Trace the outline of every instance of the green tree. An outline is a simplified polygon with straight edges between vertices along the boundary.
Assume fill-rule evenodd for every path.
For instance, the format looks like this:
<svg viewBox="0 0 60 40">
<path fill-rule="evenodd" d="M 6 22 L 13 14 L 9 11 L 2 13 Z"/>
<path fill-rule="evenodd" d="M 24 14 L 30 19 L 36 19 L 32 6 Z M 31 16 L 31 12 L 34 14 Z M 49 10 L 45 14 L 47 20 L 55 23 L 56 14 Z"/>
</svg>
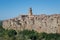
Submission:
<svg viewBox="0 0 60 40">
<path fill-rule="evenodd" d="M 1 38 L 4 34 L 5 30 L 2 26 L 2 21 L 0 21 L 0 36 Z"/>
</svg>

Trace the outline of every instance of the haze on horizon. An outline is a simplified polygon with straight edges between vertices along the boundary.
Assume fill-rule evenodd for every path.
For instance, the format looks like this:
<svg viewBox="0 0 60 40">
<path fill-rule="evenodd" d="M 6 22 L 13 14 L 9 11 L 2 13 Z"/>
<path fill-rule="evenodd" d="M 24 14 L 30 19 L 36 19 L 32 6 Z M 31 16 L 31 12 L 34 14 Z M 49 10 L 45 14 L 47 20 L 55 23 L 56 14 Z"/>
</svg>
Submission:
<svg viewBox="0 0 60 40">
<path fill-rule="evenodd" d="M 49 15 L 54 14 L 60 14 L 60 0 L 0 0 L 0 20 L 3 20 L 16 17 L 22 14 L 26 14 L 24 15 L 28 14 L 29 8 L 32 7 L 33 14 L 36 15 L 45 14 Z"/>
</svg>

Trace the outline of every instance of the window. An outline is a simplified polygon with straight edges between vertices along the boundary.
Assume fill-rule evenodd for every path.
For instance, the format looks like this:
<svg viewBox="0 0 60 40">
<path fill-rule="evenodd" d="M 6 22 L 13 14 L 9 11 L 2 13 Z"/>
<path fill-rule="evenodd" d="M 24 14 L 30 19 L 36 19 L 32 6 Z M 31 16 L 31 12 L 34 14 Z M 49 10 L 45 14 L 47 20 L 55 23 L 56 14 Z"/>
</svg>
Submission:
<svg viewBox="0 0 60 40">
<path fill-rule="evenodd" d="M 40 29 L 42 28 L 40 27 L 39 27 Z"/>
</svg>

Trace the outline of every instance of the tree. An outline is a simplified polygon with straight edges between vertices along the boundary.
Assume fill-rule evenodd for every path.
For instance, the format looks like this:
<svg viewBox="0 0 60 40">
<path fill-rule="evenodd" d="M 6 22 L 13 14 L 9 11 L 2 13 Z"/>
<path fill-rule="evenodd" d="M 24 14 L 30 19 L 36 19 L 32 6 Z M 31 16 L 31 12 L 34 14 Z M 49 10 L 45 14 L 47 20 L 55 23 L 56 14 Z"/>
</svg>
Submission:
<svg viewBox="0 0 60 40">
<path fill-rule="evenodd" d="M 5 30 L 2 26 L 2 21 L 0 21 L 0 36 L 1 38 L 4 34 Z"/>
</svg>

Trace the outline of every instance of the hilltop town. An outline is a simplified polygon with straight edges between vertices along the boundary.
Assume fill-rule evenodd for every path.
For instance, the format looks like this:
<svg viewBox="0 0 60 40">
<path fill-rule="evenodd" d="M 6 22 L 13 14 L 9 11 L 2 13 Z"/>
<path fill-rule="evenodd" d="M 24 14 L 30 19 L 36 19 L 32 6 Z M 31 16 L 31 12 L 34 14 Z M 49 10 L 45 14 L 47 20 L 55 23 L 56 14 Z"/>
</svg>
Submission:
<svg viewBox="0 0 60 40">
<path fill-rule="evenodd" d="M 3 21 L 3 28 L 8 29 L 13 29 L 18 31 L 21 30 L 25 30 L 26 29 L 30 30 L 34 30 L 40 33 L 40 32 L 53 33 L 60 33 L 60 14 L 47 15 L 42 14 L 40 15 L 34 15 L 32 12 L 32 8 L 30 8 L 29 11 L 28 15 L 21 15 L 15 18 L 6 20 Z"/>
</svg>

